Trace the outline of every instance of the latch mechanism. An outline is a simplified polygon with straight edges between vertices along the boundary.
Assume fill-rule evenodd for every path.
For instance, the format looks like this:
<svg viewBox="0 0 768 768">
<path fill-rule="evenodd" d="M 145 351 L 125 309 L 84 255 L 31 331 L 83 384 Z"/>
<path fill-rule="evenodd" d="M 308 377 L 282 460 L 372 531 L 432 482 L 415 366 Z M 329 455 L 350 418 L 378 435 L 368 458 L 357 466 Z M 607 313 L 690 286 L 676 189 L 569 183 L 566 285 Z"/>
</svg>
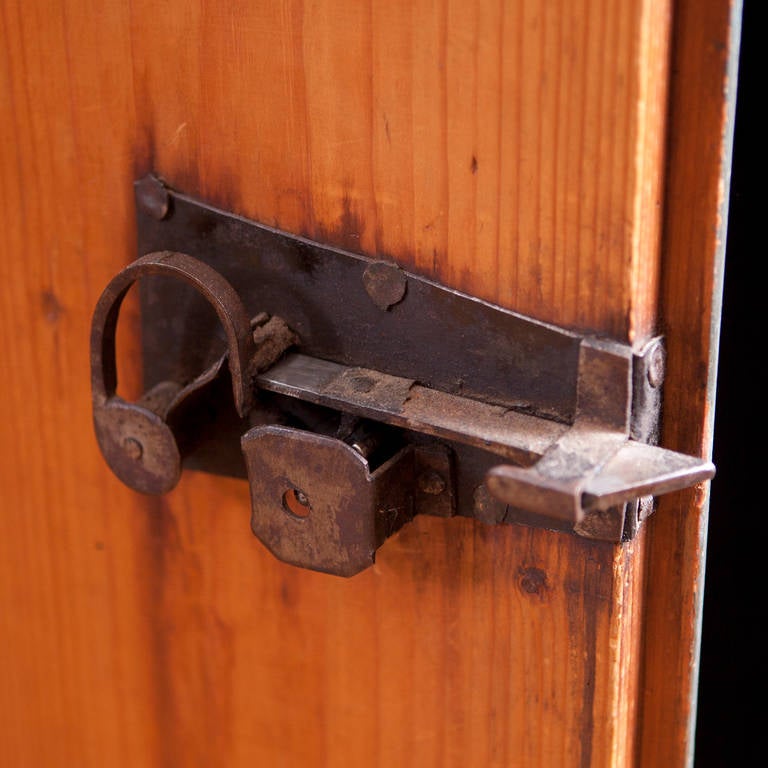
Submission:
<svg viewBox="0 0 768 768">
<path fill-rule="evenodd" d="M 715 473 L 712 463 L 656 446 L 664 362 L 663 339 L 654 338 L 641 349 L 580 334 L 525 317 L 406 272 L 387 260 L 373 260 L 293 236 L 215 209 L 176 192 L 151 175 L 135 183 L 140 257 L 110 281 L 94 312 L 91 343 L 94 425 L 101 450 L 114 473 L 129 486 L 145 493 L 164 493 L 176 485 L 183 467 L 249 479 L 254 533 L 281 561 L 347 577 L 373 564 L 377 547 L 417 514 L 472 516 L 486 523 L 523 523 L 615 542 L 630 540 L 653 506 L 653 497 L 710 479 Z M 121 301 L 138 280 L 141 299 L 145 393 L 135 404 L 124 401 L 116 392 L 115 334 Z"/>
</svg>

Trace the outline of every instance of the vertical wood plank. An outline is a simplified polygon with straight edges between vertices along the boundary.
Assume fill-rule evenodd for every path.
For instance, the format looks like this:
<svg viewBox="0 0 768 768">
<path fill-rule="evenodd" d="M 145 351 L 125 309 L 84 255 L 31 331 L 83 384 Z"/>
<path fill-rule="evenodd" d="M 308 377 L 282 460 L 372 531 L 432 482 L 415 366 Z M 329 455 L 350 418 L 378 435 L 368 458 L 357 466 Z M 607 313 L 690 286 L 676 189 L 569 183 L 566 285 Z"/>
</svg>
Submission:
<svg viewBox="0 0 768 768">
<path fill-rule="evenodd" d="M 676 12 L 670 102 L 670 128 L 664 239 L 665 267 L 663 275 L 661 312 L 668 341 L 668 370 L 665 385 L 663 439 L 671 448 L 707 457 L 711 455 L 721 296 L 736 79 L 741 3 L 725 1 L 702 4 L 680 0 Z M 697 674 L 708 512 L 708 488 L 698 488 L 663 499 L 649 527 L 648 570 L 652 577 L 647 587 L 640 765 L 690 765 L 693 752 Z"/>
<path fill-rule="evenodd" d="M 15 664 L 1 663 L 0 757 L 4 763 L 150 766 L 273 765 L 488 766 L 629 766 L 637 752 L 637 709 L 646 537 L 621 548 L 523 527 L 488 527 L 466 520 L 418 520 L 385 545 L 374 568 L 349 582 L 277 564 L 249 533 L 246 484 L 187 472 L 178 490 L 161 499 L 138 498 L 108 474 L 90 431 L 87 343 L 91 309 L 108 278 L 135 255 L 131 180 L 152 169 L 182 190 L 258 220 L 361 252 L 384 255 L 438 280 L 543 319 L 638 343 L 655 330 L 670 0 L 577 0 L 456 3 L 433 0 L 377 2 L 154 3 L 101 4 L 69 0 L 60 4 L 4 2 L 0 16 L 0 138 L 0 199 L 10 221 L 2 233 L 0 320 L 6 332 L 9 373 L 0 385 L 8 416 L 0 425 L 0 480 L 7 535 L 0 544 L 1 642 Z M 138 383 L 136 317 L 122 319 L 126 387 Z M 643 739 L 655 736 L 648 693 Z M 652 643 L 645 663 L 656 665 Z"/>
<path fill-rule="evenodd" d="M 137 113 L 145 140 L 141 168 L 163 172 L 173 184 L 261 221 L 366 252 L 384 254 L 446 282 L 543 319 L 641 342 L 655 330 L 667 47 L 670 20 L 669 1 L 641 0 L 618 4 L 602 0 L 462 4 L 429 2 L 352 4 L 336 0 L 320 3 L 274 2 L 246 8 L 204 3 L 183 13 L 141 1 L 132 6 Z"/>
<path fill-rule="evenodd" d="M 137 500 L 107 478 L 90 429 L 87 340 L 93 298 L 100 285 L 129 256 L 133 238 L 130 200 L 116 193 L 131 176 L 133 127 L 128 17 L 125 8 L 83 9 L 73 15 L 65 5 L 2 3 L 0 10 L 0 194 L 3 209 L 0 320 L 5 340 L 2 373 L 3 417 L 0 421 L 0 509 L 5 532 L 0 543 L 0 763 L 7 765 L 100 765 L 108 754 L 114 765 L 151 765 L 157 749 L 149 626 L 145 614 L 148 597 L 138 555 L 147 538 L 143 518 L 136 516 Z"/>
</svg>

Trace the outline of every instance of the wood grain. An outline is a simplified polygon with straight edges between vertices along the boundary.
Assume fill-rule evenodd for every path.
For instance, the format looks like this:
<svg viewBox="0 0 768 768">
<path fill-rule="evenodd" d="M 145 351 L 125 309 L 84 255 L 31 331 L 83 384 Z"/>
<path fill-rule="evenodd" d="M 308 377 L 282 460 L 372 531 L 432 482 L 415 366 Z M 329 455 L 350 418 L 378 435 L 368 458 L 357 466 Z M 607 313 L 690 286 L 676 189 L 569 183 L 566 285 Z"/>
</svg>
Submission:
<svg viewBox="0 0 768 768">
<path fill-rule="evenodd" d="M 275 561 L 248 532 L 248 492 L 244 483 L 186 473 L 178 490 L 160 500 L 134 495 L 109 474 L 97 450 L 90 426 L 87 341 L 91 309 L 108 278 L 135 256 L 131 181 L 153 169 L 179 189 L 263 222 L 366 253 L 384 255 L 443 282 L 544 319 L 639 343 L 656 329 L 670 0 L 525 2 L 321 2 L 96 4 L 73 0 L 0 4 L 0 201 L 8 222 L 2 231 L 0 318 L 7 339 L 1 391 L 6 415 L 0 424 L 0 495 L 7 534 L 0 541 L 0 764 L 31 766 L 437 766 L 630 766 L 639 750 L 637 739 L 646 537 L 622 548 L 524 527 L 488 527 L 465 520 L 418 519 L 385 545 L 374 568 L 349 581 L 292 569 Z M 127 313 L 121 327 L 121 388 L 132 392 L 139 379 L 136 314 Z M 657 737 L 649 713 L 660 701 L 647 689 L 643 738 Z M 701 402 L 679 417 L 691 425 L 702 419 Z M 652 641 L 645 662 L 656 670 Z"/>
<path fill-rule="evenodd" d="M 140 555 L 146 540 L 145 522 L 136 512 L 140 502 L 107 479 L 92 436 L 85 373 L 88 369 L 88 331 L 92 301 L 117 264 L 126 259 L 132 237 L 130 199 L 120 190 L 131 173 L 132 108 L 128 20 L 120 8 L 96 15 L 88 8 L 69 9 L 42 3 L 0 5 L 0 198 L 3 210 L 0 322 L 6 340 L 2 376 L 3 417 L 0 421 L 0 495 L 5 534 L 0 545 L 0 731 L 0 763 L 10 765 L 104 765 L 107 759 L 123 765 L 152 765 L 159 743 L 159 731 L 145 709 L 153 696 L 149 634 Z"/>
<path fill-rule="evenodd" d="M 669 10 L 667 2 L 590 0 L 540 3 L 262 3 L 236 9 L 205 2 L 181 14 L 173 3 L 162 8 L 143 0 L 132 5 L 136 108 L 143 143 L 138 170 L 157 170 L 181 188 L 266 223 L 366 252 L 382 254 L 481 296 L 544 319 L 640 341 L 654 331 Z"/>
<path fill-rule="evenodd" d="M 738 54 L 741 3 L 724 0 L 703 4 L 682 0 L 676 11 L 670 103 L 670 128 L 661 313 L 668 344 L 669 359 L 664 398 L 664 445 L 696 455 L 711 457 L 721 301 Z M 640 765 L 687 765 L 692 758 L 708 514 L 708 486 L 664 498 L 649 527 L 648 572 L 653 575 L 648 587 L 646 605 Z"/>
</svg>

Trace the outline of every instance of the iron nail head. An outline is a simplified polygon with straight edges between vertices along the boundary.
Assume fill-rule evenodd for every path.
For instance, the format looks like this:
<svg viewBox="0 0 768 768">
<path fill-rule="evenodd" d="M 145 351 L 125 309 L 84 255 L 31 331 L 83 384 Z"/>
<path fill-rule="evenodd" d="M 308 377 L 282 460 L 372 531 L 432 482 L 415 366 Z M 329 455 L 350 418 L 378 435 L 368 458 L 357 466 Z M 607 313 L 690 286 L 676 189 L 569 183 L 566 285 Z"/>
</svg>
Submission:
<svg viewBox="0 0 768 768">
<path fill-rule="evenodd" d="M 405 296 L 407 285 L 407 278 L 405 273 L 395 264 L 389 262 L 379 261 L 368 264 L 363 275 L 363 282 L 368 295 L 379 308 L 386 311 L 401 301 Z"/>
<path fill-rule="evenodd" d="M 140 180 L 136 185 L 136 190 L 137 202 L 146 213 L 158 220 L 162 220 L 168 216 L 170 209 L 170 196 L 167 189 L 160 179 L 153 175 L 149 174 Z"/>
</svg>

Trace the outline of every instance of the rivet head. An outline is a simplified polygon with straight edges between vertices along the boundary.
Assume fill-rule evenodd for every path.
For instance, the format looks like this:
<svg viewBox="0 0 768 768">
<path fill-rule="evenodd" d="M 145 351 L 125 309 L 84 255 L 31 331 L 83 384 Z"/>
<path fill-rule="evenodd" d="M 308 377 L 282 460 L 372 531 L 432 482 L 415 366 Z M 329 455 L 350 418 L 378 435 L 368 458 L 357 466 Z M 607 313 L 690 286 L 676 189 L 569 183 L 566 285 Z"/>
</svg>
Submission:
<svg viewBox="0 0 768 768">
<path fill-rule="evenodd" d="M 170 209 L 170 196 L 164 184 L 156 177 L 150 174 L 138 181 L 135 188 L 137 202 L 143 211 L 158 220 L 162 220 L 168 216 Z"/>
<path fill-rule="evenodd" d="M 651 387 L 658 388 L 664 382 L 665 368 L 665 351 L 663 345 L 659 342 L 649 354 L 647 373 L 647 378 Z"/>
<path fill-rule="evenodd" d="M 381 310 L 387 310 L 401 301 L 405 296 L 407 285 L 407 278 L 405 273 L 395 264 L 387 262 L 372 262 L 365 270 L 363 276 L 363 283 L 370 298 Z"/>
<path fill-rule="evenodd" d="M 141 459 L 143 454 L 143 445 L 136 439 L 132 437 L 128 437 L 124 439 L 122 447 L 126 455 L 132 460 L 137 461 Z"/>
<path fill-rule="evenodd" d="M 418 486 L 420 491 L 426 494 L 433 495 L 439 495 L 446 489 L 446 481 L 438 472 L 431 470 L 421 474 L 418 479 Z"/>
</svg>

